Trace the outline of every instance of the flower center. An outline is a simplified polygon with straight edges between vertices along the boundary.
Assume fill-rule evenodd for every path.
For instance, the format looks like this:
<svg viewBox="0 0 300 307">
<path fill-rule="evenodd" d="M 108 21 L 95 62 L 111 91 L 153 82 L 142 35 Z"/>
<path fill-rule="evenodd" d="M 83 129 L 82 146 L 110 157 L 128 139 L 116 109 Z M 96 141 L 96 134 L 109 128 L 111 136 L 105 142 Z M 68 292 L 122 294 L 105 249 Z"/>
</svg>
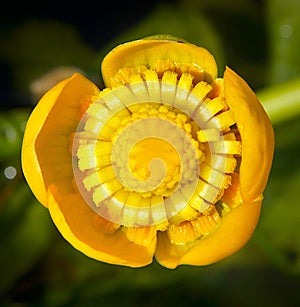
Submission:
<svg viewBox="0 0 300 307">
<path fill-rule="evenodd" d="M 128 227 L 148 226 L 153 225 L 159 230 L 168 229 L 173 241 L 181 245 L 182 236 L 177 237 L 176 226 L 187 222 L 193 229 L 204 228 L 198 220 L 204 216 L 221 217 L 227 206 L 220 200 L 232 182 L 233 173 L 238 173 L 237 157 L 241 156 L 241 145 L 233 116 L 222 95 L 219 85 L 211 85 L 204 81 L 198 81 L 194 84 L 192 75 L 187 73 L 179 74 L 173 71 L 165 71 L 160 78 L 156 72 L 149 69 L 130 77 L 131 82 L 109 90 L 104 90 L 87 109 L 79 125 L 74 139 L 73 150 L 74 154 L 73 165 L 76 182 L 80 192 L 92 209 L 104 218 L 116 224 Z"/>
<path fill-rule="evenodd" d="M 172 192 L 168 191 L 173 188 L 178 182 L 180 174 L 180 159 L 174 147 L 165 141 L 158 138 L 150 138 L 141 141 L 135 145 L 130 154 L 129 159 L 129 164 L 130 170 L 135 177 L 140 180 L 147 180 L 152 174 L 158 178 L 163 178 L 160 181 L 159 187 L 153 191 L 153 194 L 167 196 Z M 157 161 L 164 161 L 163 165 Z M 147 194 L 142 195 L 147 197 Z"/>
<path fill-rule="evenodd" d="M 170 106 L 165 106 L 155 103 L 145 103 L 134 106 L 135 112 L 123 118 L 123 124 L 112 137 L 114 148 L 112 158 L 115 172 L 124 185 L 131 191 L 139 191 L 143 197 L 149 197 L 156 195 L 167 197 L 173 193 L 180 179 L 182 168 L 181 162 L 182 160 L 186 170 L 181 181 L 186 183 L 188 179 L 195 179 L 196 175 L 192 176 L 191 167 L 196 166 L 202 153 L 198 148 L 199 144 L 193 136 L 191 132 L 191 124 L 187 122 L 188 117 L 178 110 Z M 138 180 L 133 180 L 131 174 Z M 119 158 L 123 152 L 123 159 Z M 189 164 L 188 169 L 185 165 Z"/>
</svg>

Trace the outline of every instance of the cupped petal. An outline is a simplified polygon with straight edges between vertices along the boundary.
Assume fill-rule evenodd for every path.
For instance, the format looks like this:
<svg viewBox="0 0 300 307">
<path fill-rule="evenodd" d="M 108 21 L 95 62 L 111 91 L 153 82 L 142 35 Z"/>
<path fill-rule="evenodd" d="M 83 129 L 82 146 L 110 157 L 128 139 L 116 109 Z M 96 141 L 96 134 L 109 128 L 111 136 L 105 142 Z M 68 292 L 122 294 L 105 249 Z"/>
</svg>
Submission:
<svg viewBox="0 0 300 307">
<path fill-rule="evenodd" d="M 272 164 L 274 149 L 274 132 L 270 121 L 263 107 L 252 90 L 246 82 L 232 70 L 227 67 L 224 74 L 224 89 L 227 103 L 232 111 L 240 133 L 242 141 L 242 159 L 240 169 L 240 184 L 241 194 L 244 201 L 253 201 L 262 197 L 262 193 L 266 186 Z"/>
<path fill-rule="evenodd" d="M 223 218 L 215 232 L 210 235 L 206 238 L 200 240 L 198 244 L 186 251 L 182 250 L 178 247 L 171 244 L 166 233 L 159 233 L 156 255 L 157 261 L 162 265 L 169 268 L 174 268 L 181 264 L 196 265 L 209 265 L 225 258 L 231 255 L 240 249 L 248 242 L 256 227 L 260 216 L 262 200 L 249 203 L 245 203 L 234 209 Z"/>
<path fill-rule="evenodd" d="M 139 267 L 151 264 L 156 245 L 156 240 L 147 246 L 141 246 L 129 241 L 124 232 L 120 228 L 112 233 L 106 233 L 94 222 L 97 215 L 86 203 L 82 197 L 78 193 L 68 194 L 62 194 L 54 184 L 49 187 L 49 194 L 48 207 L 52 218 L 56 226 L 66 240 L 72 244 L 77 249 L 86 255 L 97 260 L 113 264 L 123 265 L 133 267 Z"/>
<path fill-rule="evenodd" d="M 185 43 L 167 39 L 143 39 L 119 45 L 106 55 L 102 63 L 102 73 L 105 85 L 111 88 L 112 80 L 120 68 L 145 65 L 147 67 L 152 67 L 150 66 L 159 60 L 167 60 L 171 59 L 175 63 L 181 63 L 185 65 L 191 64 L 204 70 L 205 80 L 209 82 L 213 81 L 217 76 L 217 66 L 214 57 L 205 49 L 189 43 Z"/>
<path fill-rule="evenodd" d="M 72 133 L 74 133 L 79 122 L 80 110 L 82 100 L 86 99 L 99 93 L 99 89 L 90 81 L 80 74 L 76 73 L 71 77 L 60 82 L 43 96 L 29 117 L 25 130 L 22 147 L 22 166 L 25 177 L 28 183 L 36 197 L 44 206 L 47 206 L 47 187 L 52 183 L 56 183 L 61 182 L 61 186 L 66 188 L 72 190 L 72 159 L 70 151 L 70 145 Z"/>
</svg>

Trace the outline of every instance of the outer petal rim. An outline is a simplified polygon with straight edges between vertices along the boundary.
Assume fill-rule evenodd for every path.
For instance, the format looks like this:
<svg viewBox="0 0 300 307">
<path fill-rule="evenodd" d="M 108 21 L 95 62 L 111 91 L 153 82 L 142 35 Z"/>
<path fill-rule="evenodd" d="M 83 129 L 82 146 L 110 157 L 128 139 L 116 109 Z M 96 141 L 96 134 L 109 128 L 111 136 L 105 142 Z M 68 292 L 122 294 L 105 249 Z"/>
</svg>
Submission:
<svg viewBox="0 0 300 307">
<path fill-rule="evenodd" d="M 48 190 L 49 197 L 48 199 L 49 211 L 52 219 L 64 238 L 72 245 L 87 256 L 106 263 L 135 267 L 141 267 L 149 264 L 153 261 L 153 256 L 156 244 L 146 247 L 139 246 L 129 241 L 121 230 L 117 230 L 115 234 L 105 234 L 93 226 L 93 218 L 96 214 L 87 205 L 80 195 L 76 194 L 62 195 L 55 185 L 51 185 Z M 72 207 L 75 203 L 77 208 L 76 216 L 80 210 L 83 220 L 76 219 L 72 217 Z"/>
<path fill-rule="evenodd" d="M 224 74 L 224 88 L 226 100 L 234 115 L 242 140 L 242 159 L 240 169 L 240 184 L 241 194 L 244 201 L 252 201 L 261 197 L 267 183 L 271 167 L 274 150 L 274 132 L 270 121 L 263 107 L 252 90 L 246 82 L 232 70 L 227 67 Z"/>
<path fill-rule="evenodd" d="M 36 198 L 45 206 L 47 206 L 47 192 L 41 170 L 41 167 L 35 151 L 35 143 L 38 135 L 50 111 L 53 107 L 58 98 L 61 94 L 65 86 L 69 82 L 69 78 L 59 83 L 45 94 L 41 99 L 32 112 L 27 122 L 26 127 L 23 138 L 21 157 L 22 167 L 23 172 L 26 179 L 30 187 L 34 193 Z"/>
<path fill-rule="evenodd" d="M 47 119 L 56 107 L 57 104 L 67 99 L 66 95 L 66 91 L 73 87 L 76 89 L 78 84 L 80 84 L 82 89 L 75 94 L 76 98 L 74 101 L 69 101 L 69 104 L 73 104 L 76 108 L 80 108 L 80 101 L 82 95 L 99 94 L 99 89 L 94 84 L 79 73 L 75 73 L 73 76 L 60 82 L 46 93 L 41 99 L 32 112 L 27 122 L 22 145 L 22 167 L 24 175 L 28 183 L 36 197 L 43 205 L 47 207 L 47 184 L 43 175 L 43 162 L 36 151 L 39 141 L 39 137 L 45 126 Z M 70 160 L 70 168 L 72 163 Z M 76 117 L 74 121 L 78 120 Z"/>
<path fill-rule="evenodd" d="M 217 76 L 217 66 L 214 58 L 205 48 L 199 47 L 190 43 L 177 42 L 177 41 L 165 39 L 160 40 L 156 39 L 144 39 L 122 44 L 116 47 L 110 52 L 106 56 L 103 60 L 102 65 L 102 73 L 106 86 L 111 87 L 111 79 L 113 78 L 120 68 L 131 66 L 137 66 L 142 65 L 151 66 L 152 63 L 158 60 L 171 59 L 176 62 L 185 63 L 189 63 L 202 68 L 205 73 L 205 79 L 209 82 L 213 81 Z"/>
<path fill-rule="evenodd" d="M 182 264 L 195 265 L 199 265 L 199 266 L 212 264 L 229 256 L 236 252 L 246 244 L 252 235 L 256 227 L 259 220 L 261 209 L 262 200 L 261 200 L 250 203 L 245 203 L 234 209 L 224 217 L 215 232 L 201 241 L 187 252 L 182 254 L 178 253 L 166 237 L 166 234 L 162 234 L 158 239 L 156 258 L 161 265 L 170 268 L 174 268 Z"/>
</svg>

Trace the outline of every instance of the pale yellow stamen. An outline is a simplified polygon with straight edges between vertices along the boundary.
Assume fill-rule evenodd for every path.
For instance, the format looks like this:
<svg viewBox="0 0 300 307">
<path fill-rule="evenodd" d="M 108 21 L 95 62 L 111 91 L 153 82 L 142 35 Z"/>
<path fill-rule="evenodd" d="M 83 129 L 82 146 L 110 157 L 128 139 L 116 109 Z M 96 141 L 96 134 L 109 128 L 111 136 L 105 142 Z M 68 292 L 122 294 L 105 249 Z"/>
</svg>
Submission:
<svg viewBox="0 0 300 307">
<path fill-rule="evenodd" d="M 191 222 L 197 234 L 207 235 L 211 233 L 218 225 L 218 223 L 220 220 L 221 219 L 217 211 L 218 210 L 212 209 L 212 211 L 207 215 L 202 215 L 198 218 L 192 221 Z"/>
<path fill-rule="evenodd" d="M 119 181 L 115 178 L 112 179 L 97 187 L 96 187 L 94 192 L 93 193 L 93 202 L 98 206 L 100 205 L 102 201 L 111 196 L 115 194 L 115 193 L 123 188 Z"/>
<path fill-rule="evenodd" d="M 202 81 L 197 84 L 196 85 L 193 89 L 191 93 L 196 96 L 199 100 L 204 101 L 204 98 L 205 100 L 207 94 L 211 91 L 212 87 L 211 85 L 206 82 Z"/>
<path fill-rule="evenodd" d="M 129 240 L 141 246 L 145 246 L 149 247 L 150 245 L 155 244 L 156 233 L 156 229 L 155 226 L 150 226 L 148 227 L 123 227 L 122 230 L 126 235 Z"/>
<path fill-rule="evenodd" d="M 168 232 L 167 232 L 169 239 L 172 244 L 181 245 L 185 245 L 194 242 L 198 237 L 199 239 L 199 235 L 195 233 L 193 225 L 189 221 L 185 221 L 178 225 L 174 224 L 173 224 L 168 228 Z"/>
<path fill-rule="evenodd" d="M 220 136 L 220 133 L 218 129 L 214 128 L 210 128 L 203 130 L 199 130 L 197 133 L 197 137 L 199 142 L 211 142 L 219 140 Z"/>
<path fill-rule="evenodd" d="M 192 87 L 192 83 L 194 78 L 191 74 L 185 73 L 183 73 L 180 78 L 178 82 L 178 86 L 181 88 L 186 89 L 184 90 L 190 91 Z"/>
</svg>

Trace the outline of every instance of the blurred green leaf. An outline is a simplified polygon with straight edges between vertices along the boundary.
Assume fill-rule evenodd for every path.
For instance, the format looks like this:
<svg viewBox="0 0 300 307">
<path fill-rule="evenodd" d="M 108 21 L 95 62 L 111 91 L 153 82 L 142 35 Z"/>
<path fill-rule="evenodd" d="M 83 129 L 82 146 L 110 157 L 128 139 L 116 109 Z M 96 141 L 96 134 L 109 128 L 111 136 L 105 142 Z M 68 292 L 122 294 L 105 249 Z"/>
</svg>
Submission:
<svg viewBox="0 0 300 307">
<path fill-rule="evenodd" d="M 224 67 L 224 59 L 222 43 L 218 33 L 211 22 L 200 12 L 196 12 L 183 5 L 165 3 L 163 2 L 158 4 L 150 14 L 131 29 L 123 32 L 101 52 L 102 58 L 111 49 L 120 43 L 158 34 L 169 34 L 185 40 L 208 49 L 215 57 L 220 68 Z"/>
<path fill-rule="evenodd" d="M 269 57 L 270 67 L 268 75 L 270 83 L 278 83 L 300 75 L 300 60 L 299 56 L 300 36 L 300 20 L 299 16 L 300 8 L 300 0 L 268 0 L 266 8 L 269 33 L 268 32 L 269 42 Z"/>
<path fill-rule="evenodd" d="M 19 157 L 21 144 L 26 121 L 29 115 L 29 111 L 24 109 L 15 109 L 10 111 L 0 112 L 0 160 L 10 159 L 11 160 Z"/>
<path fill-rule="evenodd" d="M 16 90 L 24 96 L 28 95 L 30 82 L 38 78 L 52 69 L 62 66 L 71 66 L 92 74 L 98 71 L 96 52 L 81 39 L 76 29 L 72 25 L 60 23 L 57 21 L 30 21 L 21 24 L 1 43 L 0 56 L 11 66 Z"/>
<path fill-rule="evenodd" d="M 299 134 L 300 124 L 300 118 L 299 116 L 292 120 L 275 127 L 275 139 L 276 145 L 273 166 L 267 188 L 265 192 L 265 198 L 258 232 L 254 234 L 254 238 L 266 256 L 273 264 L 287 273 L 300 274 L 300 238 L 299 225 L 300 217 L 299 198 L 300 174 L 299 154 L 300 150 Z"/>
<path fill-rule="evenodd" d="M 33 199 L 31 193 L 26 185 L 23 182 L 15 191 L 12 197 L 6 202 L 4 210 L 1 213 L 1 234 L 0 257 L 0 269 L 1 273 L 0 286 L 0 293 L 4 293 L 10 289 L 18 279 L 20 279 L 24 274 L 29 272 L 30 270 L 46 251 L 50 244 L 53 225 L 52 225 L 47 211 Z"/>
<path fill-rule="evenodd" d="M 242 1 L 230 0 L 226 1 L 218 0 L 214 1 L 208 0 L 189 0 L 185 1 L 180 1 L 195 12 L 199 12 L 209 19 L 217 31 L 222 43 L 225 60 L 225 64 L 237 71 L 254 89 L 263 87 L 266 83 L 266 72 L 267 44 L 265 24 L 265 12 L 260 1 L 246 0 Z"/>
<path fill-rule="evenodd" d="M 1 203 L 0 213 L 0 238 L 6 238 L 8 231 L 8 229 L 13 228 L 19 224 L 23 219 L 27 209 L 27 206 L 22 203 L 29 203 L 33 201 L 32 195 L 26 183 L 19 180 L 13 180 L 6 180 L 11 185 L 2 186 L 1 195 L 2 193 L 2 197 L 7 190 L 9 190 L 9 198 L 3 203 Z"/>
</svg>

